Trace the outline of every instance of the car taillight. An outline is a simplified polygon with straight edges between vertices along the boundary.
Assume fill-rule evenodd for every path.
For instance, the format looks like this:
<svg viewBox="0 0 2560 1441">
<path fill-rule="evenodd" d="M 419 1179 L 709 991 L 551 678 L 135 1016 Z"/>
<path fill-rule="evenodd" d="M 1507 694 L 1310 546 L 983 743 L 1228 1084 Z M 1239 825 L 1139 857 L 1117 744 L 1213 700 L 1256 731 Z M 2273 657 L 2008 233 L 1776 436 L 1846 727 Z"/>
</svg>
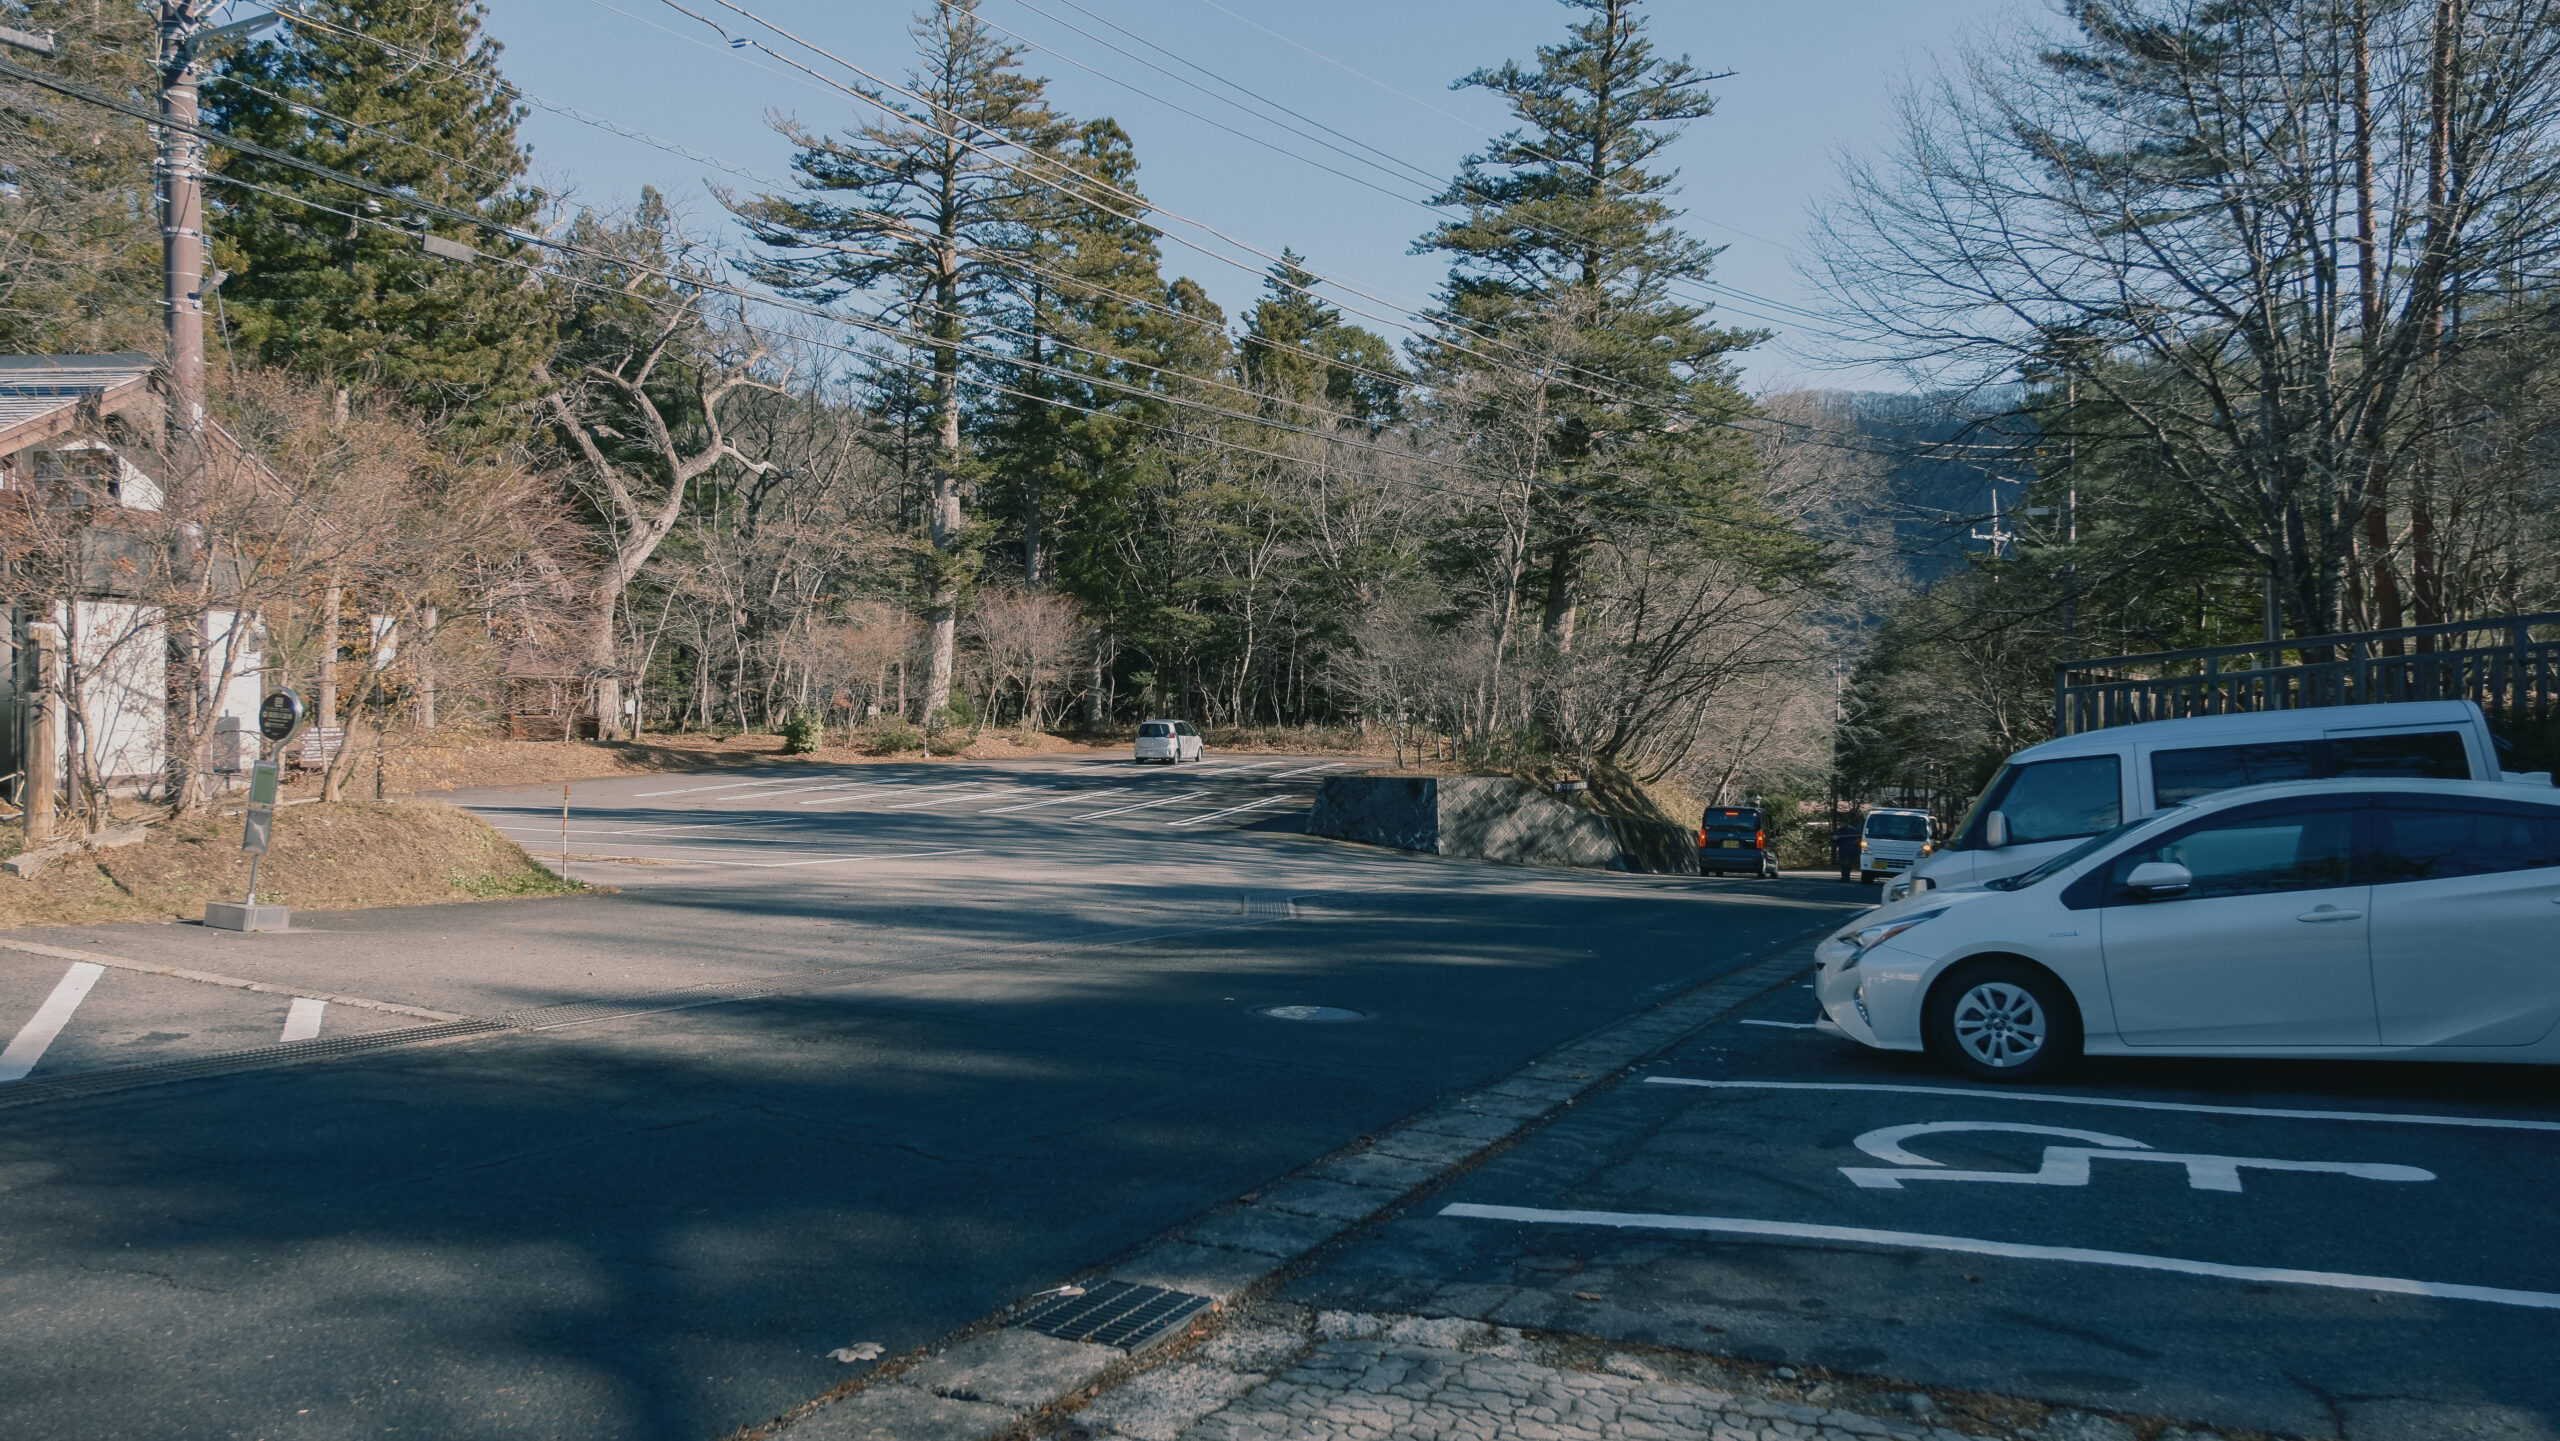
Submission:
<svg viewBox="0 0 2560 1441">
<path fill-rule="evenodd" d="M 1765 849 L 1765 830 L 1755 830 L 1755 839 L 1754 846 L 1758 849 Z"/>
</svg>

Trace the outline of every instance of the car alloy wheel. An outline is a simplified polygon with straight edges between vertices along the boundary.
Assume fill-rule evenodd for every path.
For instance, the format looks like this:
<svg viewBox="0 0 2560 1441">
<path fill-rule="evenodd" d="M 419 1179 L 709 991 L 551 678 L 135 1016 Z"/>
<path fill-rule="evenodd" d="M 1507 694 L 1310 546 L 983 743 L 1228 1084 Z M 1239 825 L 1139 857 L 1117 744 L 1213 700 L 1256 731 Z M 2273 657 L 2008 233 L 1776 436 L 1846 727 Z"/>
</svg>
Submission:
<svg viewBox="0 0 2560 1441">
<path fill-rule="evenodd" d="M 1935 987 L 1923 1011 L 1922 1037 L 1926 1050 L 1954 1069 L 1980 1080 L 2019 1081 L 2042 1075 L 2070 1061 L 2081 1052 L 2081 1022 L 2069 991 L 2053 975 L 2032 963 L 2005 958 L 1988 958 L 1967 965 Z"/>
<path fill-rule="evenodd" d="M 2048 1021 L 2036 999 L 2020 987 L 2004 982 L 1984 982 L 1965 990 L 1955 1002 L 1952 1020 L 1955 1039 L 1969 1057 L 1983 1065 L 2003 1069 L 2030 1063 L 2047 1041 Z"/>
</svg>

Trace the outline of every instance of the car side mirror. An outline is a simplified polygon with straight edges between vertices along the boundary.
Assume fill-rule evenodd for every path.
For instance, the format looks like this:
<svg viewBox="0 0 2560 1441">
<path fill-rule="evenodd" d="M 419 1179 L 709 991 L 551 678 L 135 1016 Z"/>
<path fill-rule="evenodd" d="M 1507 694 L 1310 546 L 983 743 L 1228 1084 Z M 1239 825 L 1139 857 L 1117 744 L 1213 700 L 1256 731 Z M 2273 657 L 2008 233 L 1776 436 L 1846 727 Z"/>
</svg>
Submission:
<svg viewBox="0 0 2560 1441">
<path fill-rule="evenodd" d="M 2193 874 L 2184 866 L 2176 863 L 2155 861 L 2138 864 L 2126 878 L 2125 885 L 2128 890 L 2147 899 L 2166 899 L 2187 893 L 2193 886 Z"/>
<path fill-rule="evenodd" d="M 1996 810 L 1989 813 L 1984 819 L 1984 838 L 1986 846 L 1991 849 L 2005 848 L 2009 843 L 2009 830 L 2004 813 Z"/>
</svg>

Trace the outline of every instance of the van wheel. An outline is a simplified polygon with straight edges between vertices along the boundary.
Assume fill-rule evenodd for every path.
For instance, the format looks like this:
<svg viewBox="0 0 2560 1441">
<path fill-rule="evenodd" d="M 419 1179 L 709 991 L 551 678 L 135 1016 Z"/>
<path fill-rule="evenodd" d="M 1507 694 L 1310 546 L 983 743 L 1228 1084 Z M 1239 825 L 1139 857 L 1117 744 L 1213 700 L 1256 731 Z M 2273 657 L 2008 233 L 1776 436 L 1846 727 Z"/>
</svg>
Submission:
<svg viewBox="0 0 2560 1441">
<path fill-rule="evenodd" d="M 1960 967 L 1935 985 L 1922 1012 L 1922 1036 L 1926 1050 L 1940 1062 L 1973 1079 L 2005 1082 L 2024 1081 L 2048 1074 L 2081 1054 L 2083 1037 L 2080 1016 L 2066 986 L 2043 968 L 2017 960 L 1991 959 Z"/>
</svg>

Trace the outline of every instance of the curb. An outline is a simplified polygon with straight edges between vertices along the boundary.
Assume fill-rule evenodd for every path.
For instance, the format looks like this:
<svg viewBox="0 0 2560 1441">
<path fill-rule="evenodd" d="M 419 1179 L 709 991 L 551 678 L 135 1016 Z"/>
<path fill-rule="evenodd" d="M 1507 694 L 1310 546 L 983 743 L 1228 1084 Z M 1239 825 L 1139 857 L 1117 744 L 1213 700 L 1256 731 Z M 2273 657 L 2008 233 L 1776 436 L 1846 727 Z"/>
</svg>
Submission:
<svg viewBox="0 0 2560 1441">
<path fill-rule="evenodd" d="M 1810 943 L 1837 923 L 1827 921 L 1744 964 L 1547 1052 L 1508 1077 L 1457 1096 L 1308 1163 L 1256 1192 L 1188 1220 L 1077 1282 L 1090 1289 L 1108 1281 L 1163 1289 L 1209 1302 L 1196 1318 L 1123 1347 L 1066 1339 L 1013 1325 L 1053 1290 L 999 1310 L 767 1422 L 733 1432 L 730 1441 L 1005 1441 L 1034 1434 L 1038 1423 L 1139 1370 L 1142 1356 L 1169 1341 L 1206 1333 L 1241 1304 L 1259 1298 L 1402 1212 L 1423 1193 L 1509 1149 L 1548 1121 L 1732 1011 L 1790 982 L 1810 965 Z"/>
</svg>

